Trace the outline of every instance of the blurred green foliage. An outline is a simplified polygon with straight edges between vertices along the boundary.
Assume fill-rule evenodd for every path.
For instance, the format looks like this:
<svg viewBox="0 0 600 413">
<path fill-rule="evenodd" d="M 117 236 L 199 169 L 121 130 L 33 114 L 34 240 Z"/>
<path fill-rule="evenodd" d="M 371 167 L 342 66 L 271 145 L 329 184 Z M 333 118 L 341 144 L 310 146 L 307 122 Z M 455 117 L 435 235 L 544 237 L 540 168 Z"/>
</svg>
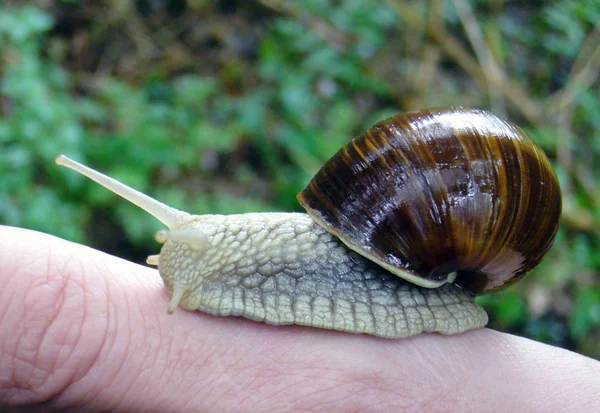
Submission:
<svg viewBox="0 0 600 413">
<path fill-rule="evenodd" d="M 490 326 L 559 345 L 600 359 L 600 308 L 599 199 L 600 107 L 598 75 L 600 66 L 600 1 L 540 2 L 469 1 L 387 2 L 351 0 L 294 2 L 271 0 L 256 1 L 137 1 L 133 2 L 8 2 L 0 7 L 0 222 L 47 232 L 141 262 L 144 256 L 156 251 L 151 238 L 160 225 L 144 213 L 83 178 L 54 166 L 54 157 L 63 152 L 171 205 L 195 213 L 239 213 L 253 211 L 300 210 L 294 198 L 322 163 L 342 145 L 374 123 L 400 110 L 451 105 L 486 107 L 521 124 L 537 139 L 552 159 L 564 190 L 563 223 L 553 249 L 533 274 L 507 291 L 478 298 L 492 315 Z"/>
</svg>

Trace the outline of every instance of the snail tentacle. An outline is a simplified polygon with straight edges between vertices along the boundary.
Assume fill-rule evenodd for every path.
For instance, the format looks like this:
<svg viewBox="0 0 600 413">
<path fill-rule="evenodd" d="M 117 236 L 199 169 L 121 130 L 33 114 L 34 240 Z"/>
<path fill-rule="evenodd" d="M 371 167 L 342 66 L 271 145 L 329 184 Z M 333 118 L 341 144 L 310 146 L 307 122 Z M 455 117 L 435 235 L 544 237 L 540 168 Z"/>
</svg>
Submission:
<svg viewBox="0 0 600 413">
<path fill-rule="evenodd" d="M 147 257 L 146 262 L 148 265 L 157 266 L 158 266 L 159 260 L 159 255 L 151 255 Z"/>
<path fill-rule="evenodd" d="M 190 214 L 168 206 L 118 181 L 73 160 L 64 155 L 60 155 L 55 159 L 56 164 L 67 167 L 76 171 L 101 185 L 129 201 L 147 212 L 156 218 L 169 228 L 174 229 L 190 218 Z"/>
<path fill-rule="evenodd" d="M 202 232 L 198 227 L 193 229 L 178 229 L 170 231 L 160 231 L 157 233 L 155 238 L 157 242 L 164 244 L 167 240 L 175 241 L 187 244 L 193 248 L 198 250 L 202 250 L 210 247 L 210 241 L 207 235 Z"/>
</svg>

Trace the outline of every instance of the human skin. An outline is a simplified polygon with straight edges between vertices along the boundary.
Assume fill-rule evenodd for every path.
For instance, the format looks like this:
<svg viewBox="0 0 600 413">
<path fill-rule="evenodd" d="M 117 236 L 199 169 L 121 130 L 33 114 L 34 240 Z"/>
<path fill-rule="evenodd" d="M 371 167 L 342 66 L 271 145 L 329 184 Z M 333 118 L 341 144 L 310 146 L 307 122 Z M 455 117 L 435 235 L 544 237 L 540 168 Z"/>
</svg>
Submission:
<svg viewBox="0 0 600 413">
<path fill-rule="evenodd" d="M 600 363 L 585 356 L 486 328 L 454 336 L 426 334 L 398 341 L 295 326 L 277 327 L 233 317 L 225 318 L 177 309 L 173 315 L 166 314 L 169 297 L 156 271 L 51 236 L 27 230 L 0 226 L 0 412 L 72 411 L 83 412 L 317 412 L 575 412 L 600 411 Z"/>
</svg>

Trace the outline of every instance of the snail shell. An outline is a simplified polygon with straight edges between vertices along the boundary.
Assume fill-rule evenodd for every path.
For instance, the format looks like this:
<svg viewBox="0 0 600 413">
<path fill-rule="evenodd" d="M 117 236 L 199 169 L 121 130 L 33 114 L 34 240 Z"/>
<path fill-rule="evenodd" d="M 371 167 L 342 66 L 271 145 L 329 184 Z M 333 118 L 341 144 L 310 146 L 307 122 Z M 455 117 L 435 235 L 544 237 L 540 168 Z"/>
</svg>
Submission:
<svg viewBox="0 0 600 413">
<path fill-rule="evenodd" d="M 401 277 L 421 286 L 436 287 L 453 278 L 456 284 L 476 294 L 497 290 L 517 280 L 538 264 L 550 247 L 556 235 L 561 207 L 560 188 L 555 174 L 545 153 L 522 129 L 485 111 L 447 108 L 411 112 L 395 116 L 379 123 L 345 146 L 325 164 L 298 198 L 309 214 L 327 230 L 341 239 L 347 246 Z"/>
<path fill-rule="evenodd" d="M 61 155 L 55 162 L 77 171 L 146 210 L 170 228 L 157 234 L 156 240 L 164 244 L 159 255 L 149 256 L 147 262 L 156 266 L 171 296 L 168 312 L 173 312 L 177 306 L 223 316 L 233 315 L 274 324 L 295 324 L 395 338 L 430 332 L 457 334 L 487 324 L 487 313 L 473 301 L 474 294 L 505 287 L 538 263 L 550 246 L 556 233 L 561 205 L 558 182 L 543 151 L 519 128 L 484 111 L 450 108 L 406 113 L 381 122 L 345 146 L 327 163 L 298 198 L 309 213 L 260 213 L 233 215 L 191 215 L 165 205 L 117 181 Z"/>
</svg>

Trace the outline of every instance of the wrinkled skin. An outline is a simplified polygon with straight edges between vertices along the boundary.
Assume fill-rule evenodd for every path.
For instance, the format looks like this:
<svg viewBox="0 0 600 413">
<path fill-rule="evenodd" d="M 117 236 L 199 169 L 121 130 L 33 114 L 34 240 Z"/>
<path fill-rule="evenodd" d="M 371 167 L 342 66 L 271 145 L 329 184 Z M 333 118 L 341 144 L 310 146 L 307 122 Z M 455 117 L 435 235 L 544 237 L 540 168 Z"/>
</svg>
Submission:
<svg viewBox="0 0 600 413">
<path fill-rule="evenodd" d="M 44 234 L 0 226 L 0 412 L 39 411 L 238 412 L 309 412 L 316 411 L 349 412 L 407 411 L 416 412 L 485 411 L 506 412 L 563 412 L 600 411 L 600 362 L 567 351 L 483 328 L 453 337 L 426 333 L 409 339 L 391 340 L 299 327 L 274 327 L 237 318 L 223 318 L 178 309 L 171 317 L 165 312 L 169 298 L 156 270 L 133 264 Z"/>
</svg>

